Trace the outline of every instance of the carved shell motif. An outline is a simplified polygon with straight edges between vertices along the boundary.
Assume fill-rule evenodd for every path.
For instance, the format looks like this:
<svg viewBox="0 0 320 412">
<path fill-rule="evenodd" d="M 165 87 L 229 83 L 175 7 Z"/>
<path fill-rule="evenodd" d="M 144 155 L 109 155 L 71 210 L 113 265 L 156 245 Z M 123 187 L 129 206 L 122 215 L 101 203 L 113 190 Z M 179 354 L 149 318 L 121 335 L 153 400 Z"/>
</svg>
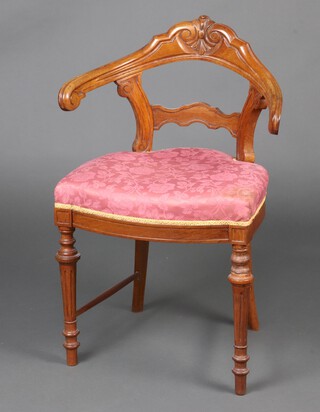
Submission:
<svg viewBox="0 0 320 412">
<path fill-rule="evenodd" d="M 196 53 L 200 55 L 209 55 L 214 53 L 222 44 L 223 40 L 223 36 L 218 32 L 214 29 L 215 22 L 211 20 L 208 16 L 200 16 L 199 19 L 193 21 L 193 26 L 184 29 L 178 34 L 177 39 L 181 48 L 188 53 Z"/>
</svg>

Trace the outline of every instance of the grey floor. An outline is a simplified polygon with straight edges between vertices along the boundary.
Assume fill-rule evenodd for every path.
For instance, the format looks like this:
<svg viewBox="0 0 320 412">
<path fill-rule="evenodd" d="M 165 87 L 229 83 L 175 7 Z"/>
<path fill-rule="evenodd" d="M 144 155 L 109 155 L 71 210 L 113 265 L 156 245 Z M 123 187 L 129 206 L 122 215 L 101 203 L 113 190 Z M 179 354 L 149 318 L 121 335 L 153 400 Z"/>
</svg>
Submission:
<svg viewBox="0 0 320 412">
<path fill-rule="evenodd" d="M 3 411 L 135 411 L 236 411 L 317 411 L 319 403 L 320 363 L 318 353 L 319 331 L 319 311 L 318 300 L 320 285 L 319 276 L 314 276 L 320 263 L 314 240 L 311 236 L 302 248 L 291 236 L 290 229 L 284 225 L 273 230 L 275 223 L 270 216 L 252 246 L 255 260 L 256 291 L 261 324 L 261 331 L 249 333 L 250 373 L 248 380 L 248 394 L 241 398 L 233 395 L 232 354 L 232 317 L 231 290 L 226 278 L 229 268 L 229 247 L 225 245 L 177 245 L 151 244 L 145 312 L 138 314 L 130 313 L 131 286 L 82 316 L 79 321 L 80 334 L 79 365 L 72 368 L 65 366 L 61 335 L 62 319 L 58 271 L 52 257 L 38 255 L 36 250 L 55 249 L 54 235 L 49 239 L 38 239 L 36 245 L 29 246 L 19 261 L 11 258 L 6 261 L 7 284 L 2 285 L 1 314 L 1 345 L 0 402 Z M 132 271 L 133 242 L 79 233 L 77 245 L 84 252 L 79 264 L 78 300 L 81 304 Z M 33 272 L 24 270 L 32 262 Z M 10 287 L 13 276 L 16 288 Z"/>
<path fill-rule="evenodd" d="M 115 2 L 98 0 L 1 0 L 0 21 L 1 80 L 0 85 L 0 222 L 0 412 L 132 412 L 189 412 L 200 411 L 315 412 L 320 409 L 319 304 L 320 289 L 319 140 L 319 1 L 267 0 L 119 0 Z M 227 280 L 230 267 L 230 249 L 228 245 L 185 245 L 151 244 L 145 311 L 139 315 L 131 313 L 131 286 L 79 318 L 80 337 L 79 366 L 72 368 L 65 367 L 61 332 L 63 324 L 58 268 L 54 258 L 58 245 L 58 233 L 53 224 L 53 190 L 56 183 L 68 172 L 83 162 L 108 152 L 130 149 L 134 134 L 134 119 L 128 102 L 118 97 L 114 85 L 90 93 L 74 113 L 63 113 L 57 106 L 57 93 L 63 83 L 74 76 L 141 48 L 156 33 L 163 33 L 174 23 L 195 18 L 202 14 L 231 26 L 243 38 L 249 41 L 256 53 L 277 78 L 284 94 L 284 108 L 279 137 L 267 133 L 267 112 L 262 113 L 256 132 L 256 160 L 270 171 L 267 216 L 253 243 L 254 272 L 261 331 L 249 333 L 250 374 L 248 378 L 248 393 L 244 398 L 233 395 L 232 354 L 233 334 L 231 288 Z M 174 107 L 196 101 L 205 101 L 229 113 L 240 110 L 249 85 L 235 74 L 209 64 L 191 63 L 166 66 L 144 74 L 143 81 L 151 103 Z M 81 305 L 132 272 L 133 242 L 77 232 L 77 246 L 83 258 L 79 261 L 78 300 Z M 213 148 L 234 154 L 235 142 L 226 132 L 209 130 L 199 124 L 185 128 L 169 125 L 156 133 L 154 149 L 176 146 L 196 146 Z"/>
</svg>

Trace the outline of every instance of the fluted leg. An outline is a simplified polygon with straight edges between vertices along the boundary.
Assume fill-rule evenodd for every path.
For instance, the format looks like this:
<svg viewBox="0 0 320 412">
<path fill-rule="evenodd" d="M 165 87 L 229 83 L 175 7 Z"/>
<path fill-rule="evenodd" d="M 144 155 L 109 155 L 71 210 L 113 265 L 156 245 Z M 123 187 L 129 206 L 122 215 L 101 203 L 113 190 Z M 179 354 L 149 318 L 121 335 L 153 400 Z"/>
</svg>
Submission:
<svg viewBox="0 0 320 412">
<path fill-rule="evenodd" d="M 144 303 L 144 297 L 146 280 L 147 266 L 148 259 L 149 241 L 144 241 L 136 240 L 135 245 L 135 263 L 134 270 L 137 275 L 136 276 L 134 282 L 133 289 L 132 312 L 139 312 L 143 311 Z"/>
<path fill-rule="evenodd" d="M 248 325 L 249 329 L 256 331 L 260 330 L 259 329 L 259 322 L 256 305 L 254 290 L 254 285 L 252 285 L 249 290 L 249 314 Z"/>
<path fill-rule="evenodd" d="M 55 257 L 59 263 L 60 269 L 64 316 L 64 327 L 63 334 L 65 338 L 64 346 L 66 350 L 66 357 L 67 365 L 74 366 L 78 363 L 77 356 L 77 349 L 80 345 L 77 339 L 79 332 L 77 328 L 76 315 L 76 262 L 80 259 L 80 255 L 74 247 L 75 240 L 73 237 L 74 228 L 64 227 L 59 227 L 61 235 L 60 242 L 61 246 Z"/>
<path fill-rule="evenodd" d="M 232 285 L 233 293 L 234 321 L 234 357 L 233 355 L 234 365 L 233 372 L 235 376 L 235 393 L 238 395 L 244 395 L 246 392 L 246 377 L 249 372 L 247 365 L 249 358 L 247 354 L 247 332 L 249 316 L 249 292 L 252 285 L 253 279 L 250 268 L 250 259 L 251 261 L 250 247 L 246 245 L 232 245 L 232 258 L 231 256 L 232 265 L 231 272 L 228 278 Z"/>
<path fill-rule="evenodd" d="M 254 284 L 252 284 L 249 290 L 249 314 L 248 325 L 249 329 L 256 331 L 259 330 L 259 322 L 257 309 L 256 304 L 254 289 Z M 250 271 L 252 274 L 252 262 L 251 245 L 247 245 L 250 253 Z"/>
</svg>

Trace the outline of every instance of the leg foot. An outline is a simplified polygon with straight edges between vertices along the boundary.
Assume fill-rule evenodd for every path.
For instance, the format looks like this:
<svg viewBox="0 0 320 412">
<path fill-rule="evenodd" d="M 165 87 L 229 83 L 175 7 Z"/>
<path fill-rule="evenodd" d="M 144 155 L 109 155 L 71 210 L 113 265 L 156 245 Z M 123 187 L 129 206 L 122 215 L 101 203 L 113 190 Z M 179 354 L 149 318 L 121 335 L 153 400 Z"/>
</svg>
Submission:
<svg viewBox="0 0 320 412">
<path fill-rule="evenodd" d="M 234 314 L 234 357 L 233 355 L 234 365 L 233 372 L 235 376 L 235 393 L 238 395 L 244 395 L 246 392 L 246 377 L 249 372 L 247 365 L 249 358 L 247 354 L 247 331 L 248 309 L 248 286 L 233 286 Z"/>
<path fill-rule="evenodd" d="M 134 281 L 133 289 L 132 312 L 139 312 L 143 311 L 144 303 L 144 297 L 146 280 L 147 266 L 148 259 L 149 241 L 144 241 L 136 240 L 135 245 L 135 263 L 134 270 L 137 275 Z"/>
<path fill-rule="evenodd" d="M 232 257 L 231 258 L 232 264 L 231 273 L 228 278 L 232 285 L 233 293 L 234 323 L 234 357 L 233 355 L 234 365 L 233 372 L 235 376 L 235 393 L 238 395 L 244 395 L 246 392 L 246 377 L 249 372 L 247 365 L 249 358 L 247 354 L 247 332 L 249 316 L 249 291 L 252 285 L 253 279 L 250 268 L 250 249 L 245 245 L 233 245 Z"/>
<path fill-rule="evenodd" d="M 61 235 L 60 242 L 61 246 L 56 256 L 57 261 L 59 262 L 61 278 L 61 283 L 64 314 L 64 327 L 63 334 L 65 338 L 64 346 L 66 350 L 66 360 L 68 366 L 74 366 L 78 363 L 77 354 L 77 349 L 80 345 L 77 339 L 79 332 L 77 328 L 76 313 L 76 262 L 80 259 L 80 255 L 74 247 L 75 240 L 73 237 L 74 228 L 64 227 L 59 227 Z"/>
<path fill-rule="evenodd" d="M 65 347 L 66 351 L 66 362 L 68 366 L 74 366 L 78 364 L 77 348 L 81 345 L 80 344 L 77 340 L 77 337 L 80 333 L 77 327 L 76 321 L 70 322 L 65 321 L 64 323 L 64 327 L 63 334 L 65 337 L 65 341 L 63 345 Z"/>
</svg>

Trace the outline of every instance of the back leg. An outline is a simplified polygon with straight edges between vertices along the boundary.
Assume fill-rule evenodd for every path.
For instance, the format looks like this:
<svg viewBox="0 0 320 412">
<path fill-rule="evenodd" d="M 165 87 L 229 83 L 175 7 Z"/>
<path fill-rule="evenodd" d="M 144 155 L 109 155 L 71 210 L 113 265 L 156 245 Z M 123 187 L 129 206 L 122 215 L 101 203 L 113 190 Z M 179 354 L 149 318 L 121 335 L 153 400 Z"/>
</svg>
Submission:
<svg viewBox="0 0 320 412">
<path fill-rule="evenodd" d="M 135 240 L 135 261 L 134 270 L 136 274 L 134 281 L 133 289 L 132 312 L 139 312 L 143 311 L 144 303 L 144 298 L 146 279 L 148 258 L 149 242 L 147 241 Z"/>
</svg>

